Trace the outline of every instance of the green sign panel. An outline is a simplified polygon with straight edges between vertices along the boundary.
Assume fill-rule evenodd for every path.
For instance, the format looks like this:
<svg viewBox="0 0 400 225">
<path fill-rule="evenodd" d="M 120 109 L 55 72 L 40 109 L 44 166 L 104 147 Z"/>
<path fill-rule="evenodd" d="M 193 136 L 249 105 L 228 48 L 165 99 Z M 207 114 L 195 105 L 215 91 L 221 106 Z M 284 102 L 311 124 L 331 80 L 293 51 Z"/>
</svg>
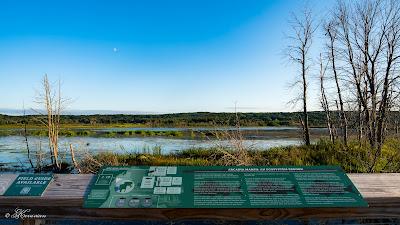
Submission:
<svg viewBox="0 0 400 225">
<path fill-rule="evenodd" d="M 6 196 L 41 196 L 44 191 L 47 187 L 48 185 L 51 181 L 53 176 L 50 174 L 20 174 L 14 181 L 7 190 L 4 194 Z"/>
<path fill-rule="evenodd" d="M 92 184 L 84 203 L 84 208 L 291 208 L 314 207 L 364 207 L 368 206 L 356 188 L 340 167 L 330 166 L 308 167 L 296 167 L 292 166 L 284 167 L 207 167 L 173 166 L 165 167 L 161 166 L 140 166 L 138 167 L 105 167 L 101 169 Z"/>
</svg>

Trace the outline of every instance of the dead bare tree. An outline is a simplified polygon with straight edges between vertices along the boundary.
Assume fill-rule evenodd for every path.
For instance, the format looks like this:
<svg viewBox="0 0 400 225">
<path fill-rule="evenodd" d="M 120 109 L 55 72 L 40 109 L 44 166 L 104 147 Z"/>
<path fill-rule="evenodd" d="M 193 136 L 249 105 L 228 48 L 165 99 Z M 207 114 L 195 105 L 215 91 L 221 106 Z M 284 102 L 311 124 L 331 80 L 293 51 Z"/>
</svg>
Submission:
<svg viewBox="0 0 400 225">
<path fill-rule="evenodd" d="M 253 164 L 253 160 L 250 155 L 249 151 L 250 152 L 253 146 L 249 145 L 245 145 L 244 140 L 243 134 L 241 129 L 239 112 L 238 114 L 237 110 L 237 105 L 235 102 L 235 115 L 234 119 L 235 125 L 235 129 L 233 130 L 226 129 L 221 131 L 217 129 L 213 132 L 212 132 L 217 141 L 215 146 L 217 150 L 217 154 L 210 157 L 215 159 L 216 155 L 222 154 L 219 160 L 218 160 L 220 164 L 228 166 L 229 165 L 244 166 L 248 166 Z"/>
<path fill-rule="evenodd" d="M 71 160 L 74 166 L 77 170 L 78 173 L 81 173 L 82 172 L 79 165 L 76 160 L 75 156 L 75 152 L 73 148 L 72 144 L 69 145 L 70 148 Z"/>
<path fill-rule="evenodd" d="M 58 90 L 54 90 L 51 85 L 48 79 L 47 75 L 44 75 L 42 83 L 42 90 L 37 96 L 35 102 L 45 107 L 45 113 L 39 112 L 44 117 L 40 119 L 41 123 L 45 125 L 47 129 L 48 134 L 49 148 L 51 159 L 52 167 L 57 171 L 61 170 L 61 164 L 59 156 L 59 141 L 60 121 L 60 117 L 66 103 L 66 99 L 61 98 L 61 86 L 59 81 L 58 84 Z"/>
<path fill-rule="evenodd" d="M 313 19 L 311 11 L 307 8 L 305 8 L 302 13 L 300 17 L 292 13 L 292 18 L 290 24 L 293 34 L 294 35 L 287 36 L 291 43 L 288 46 L 286 50 L 286 54 L 289 60 L 293 63 L 300 67 L 300 74 L 301 78 L 299 84 L 301 85 L 302 93 L 300 98 L 302 102 L 303 106 L 303 116 L 300 120 L 303 128 L 303 137 L 306 145 L 310 145 L 310 138 L 309 123 L 307 103 L 308 79 L 308 74 L 310 67 L 310 50 L 312 43 L 313 35 L 316 29 L 314 25 Z"/>
<path fill-rule="evenodd" d="M 326 65 L 324 68 L 323 63 L 322 55 L 320 53 L 320 77 L 319 75 L 320 81 L 321 103 L 321 105 L 324 111 L 326 116 L 326 120 L 327 126 L 329 133 L 330 141 L 334 143 L 335 141 L 335 137 L 334 130 L 335 130 L 331 115 L 331 113 L 329 103 L 326 95 L 324 83 L 326 70 Z"/>
<path fill-rule="evenodd" d="M 373 171 L 380 156 L 387 132 L 387 126 L 388 114 L 391 110 L 396 97 L 395 86 L 399 77 L 397 66 L 400 56 L 399 46 L 400 34 L 400 10 L 399 3 L 394 0 L 364 0 L 349 2 L 339 2 L 332 19 L 324 29 L 329 38 L 329 45 L 332 67 L 338 92 L 341 115 L 341 126 L 344 131 L 343 138 L 347 138 L 347 121 L 343 106 L 344 102 L 339 83 L 338 75 L 339 69 L 336 65 L 340 65 L 340 74 L 347 77 L 348 86 L 355 90 L 354 94 L 358 107 L 358 117 L 359 141 L 363 136 L 364 130 L 370 147 L 370 154 L 369 171 Z M 340 59 L 336 60 L 338 54 Z M 352 90 L 348 90 L 349 95 Z M 353 101 L 348 98 L 348 102 Z"/>
<path fill-rule="evenodd" d="M 31 168 L 34 168 L 33 162 L 32 162 L 30 149 L 28 140 L 27 127 L 27 121 L 25 107 L 23 104 L 23 116 L 24 120 L 23 121 L 24 127 L 23 131 L 24 141 L 26 145 L 28 160 L 31 166 Z"/>
<path fill-rule="evenodd" d="M 328 49 L 329 60 L 331 64 L 332 68 L 333 76 L 335 82 L 336 90 L 339 102 L 340 121 L 340 125 L 344 144 L 347 146 L 348 140 L 348 123 L 344 107 L 344 103 L 342 95 L 341 86 L 339 80 L 339 76 L 337 67 L 336 56 L 336 51 L 335 44 L 337 36 L 337 21 L 335 20 L 330 20 L 324 27 L 324 33 L 325 31 L 327 38 L 328 36 L 328 42 L 327 46 L 329 50 Z"/>
</svg>

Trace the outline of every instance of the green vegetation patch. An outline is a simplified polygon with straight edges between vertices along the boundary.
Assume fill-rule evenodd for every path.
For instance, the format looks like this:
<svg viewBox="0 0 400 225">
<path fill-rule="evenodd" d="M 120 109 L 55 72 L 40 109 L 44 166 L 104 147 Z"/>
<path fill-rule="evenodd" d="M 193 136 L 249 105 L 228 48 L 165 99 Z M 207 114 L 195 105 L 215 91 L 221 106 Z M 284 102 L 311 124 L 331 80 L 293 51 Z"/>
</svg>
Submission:
<svg viewBox="0 0 400 225">
<path fill-rule="evenodd" d="M 119 127 L 215 127 L 216 124 L 227 126 L 236 126 L 236 115 L 233 113 L 221 113 L 198 112 L 194 113 L 159 114 L 153 115 L 126 115 L 122 114 L 116 115 L 61 115 L 61 124 L 67 128 L 96 128 Z M 299 112 L 287 113 L 278 112 L 276 113 L 237 113 L 240 120 L 241 126 L 295 126 L 299 125 Z M 43 127 L 39 121 L 42 116 L 37 115 L 17 116 L 0 115 L 0 127 L 9 128 L 21 128 L 25 122 L 29 128 L 38 128 Z M 310 125 L 314 127 L 322 127 L 326 125 L 324 112 L 314 111 L 316 112 L 309 112 L 309 117 Z"/>
<path fill-rule="evenodd" d="M 334 165 L 341 166 L 346 172 L 361 173 L 367 173 L 370 162 L 368 144 L 361 144 L 356 141 L 351 141 L 347 148 L 340 142 L 333 143 L 325 139 L 321 139 L 316 143 L 309 146 L 303 145 L 299 146 L 277 147 L 266 150 L 257 150 L 247 151 L 251 159 L 252 165 L 265 166 L 265 165 L 278 166 L 284 165 L 305 166 Z M 118 154 L 106 152 L 95 155 L 93 158 L 102 165 L 114 166 L 123 165 L 155 165 L 159 166 L 166 165 L 191 165 L 196 166 L 225 165 L 224 157 L 230 153 L 234 153 L 233 149 L 207 148 L 195 148 L 165 155 L 157 153 L 153 154 L 150 152 Z M 386 142 L 383 148 L 382 155 L 377 164 L 375 172 L 400 172 L 400 139 L 392 138 Z M 89 161 L 83 161 L 83 168 L 86 166 L 91 167 Z M 97 171 L 98 167 L 95 170 L 91 169 L 82 169 L 85 171 Z"/>
</svg>

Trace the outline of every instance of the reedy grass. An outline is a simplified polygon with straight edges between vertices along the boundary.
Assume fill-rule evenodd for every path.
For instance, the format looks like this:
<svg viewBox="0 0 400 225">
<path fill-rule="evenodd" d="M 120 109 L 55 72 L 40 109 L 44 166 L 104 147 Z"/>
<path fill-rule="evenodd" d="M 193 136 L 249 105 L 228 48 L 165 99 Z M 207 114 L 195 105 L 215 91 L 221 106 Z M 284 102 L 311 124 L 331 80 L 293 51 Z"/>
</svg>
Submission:
<svg viewBox="0 0 400 225">
<path fill-rule="evenodd" d="M 66 137 L 108 137 L 112 138 L 117 137 L 148 137 L 155 136 L 170 137 L 179 138 L 190 135 L 190 137 L 195 138 L 196 136 L 191 133 L 185 134 L 185 131 L 156 131 L 144 130 L 122 131 L 105 131 L 83 130 L 76 130 L 64 129 L 59 131 L 59 136 Z M 36 129 L 34 130 L 28 130 L 27 133 L 28 136 L 32 136 L 47 137 L 48 135 L 48 131 L 43 129 Z M 0 130 L 0 136 L 21 135 L 21 130 Z"/>
<path fill-rule="evenodd" d="M 368 169 L 367 161 L 369 161 L 367 145 L 360 144 L 356 141 L 350 141 L 347 148 L 340 142 L 333 143 L 325 139 L 321 139 L 310 146 L 302 145 L 298 146 L 276 147 L 267 150 L 253 149 L 248 151 L 248 156 L 250 160 L 250 165 L 264 166 L 281 165 L 309 166 L 328 165 L 337 165 L 342 167 L 346 172 L 359 173 L 366 173 Z M 84 173 L 95 172 L 102 166 L 108 165 L 112 166 L 127 165 L 155 165 L 159 166 L 176 165 L 201 166 L 220 165 L 226 165 L 226 153 L 234 154 L 236 150 L 227 148 L 223 151 L 218 147 L 210 148 L 194 148 L 174 153 L 164 154 L 153 154 L 148 152 L 136 153 L 127 153 L 119 154 L 108 152 L 101 153 L 81 159 L 80 167 Z M 376 168 L 376 172 L 400 172 L 400 139 L 392 138 L 387 140 L 384 146 L 382 154 Z"/>
</svg>

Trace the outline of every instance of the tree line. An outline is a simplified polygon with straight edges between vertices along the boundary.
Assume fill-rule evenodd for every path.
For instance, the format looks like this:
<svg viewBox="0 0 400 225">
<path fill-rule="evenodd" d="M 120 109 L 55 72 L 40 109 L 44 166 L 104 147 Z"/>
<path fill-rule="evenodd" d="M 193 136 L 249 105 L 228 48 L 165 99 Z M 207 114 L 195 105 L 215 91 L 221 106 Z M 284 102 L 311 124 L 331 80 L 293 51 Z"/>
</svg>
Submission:
<svg viewBox="0 0 400 225">
<path fill-rule="evenodd" d="M 292 29 L 287 50 L 288 59 L 299 68 L 297 85 L 302 89 L 298 99 L 302 104 L 302 114 L 300 120 L 303 130 L 305 144 L 310 145 L 309 132 L 309 114 L 307 106 L 309 83 L 313 76 L 312 71 L 317 71 L 320 89 L 320 97 L 321 107 L 325 113 L 325 124 L 329 131 L 331 142 L 341 141 L 345 149 L 348 144 L 349 134 L 349 128 L 356 130 L 358 142 L 367 144 L 369 151 L 369 171 L 373 171 L 378 160 L 382 153 L 383 145 L 392 128 L 398 133 L 399 119 L 398 114 L 400 103 L 399 67 L 400 53 L 400 2 L 395 0 L 360 0 L 356 1 L 338 1 L 328 14 L 320 21 L 316 20 L 311 11 L 306 7 L 301 14 L 293 14 L 290 23 Z M 312 49 L 316 37 L 320 37 L 325 45 L 318 50 L 319 54 L 318 59 L 313 58 Z"/>
<path fill-rule="evenodd" d="M 158 114 L 148 115 L 150 114 L 140 115 L 126 115 L 122 114 L 114 115 L 60 115 L 60 124 L 75 124 L 99 126 L 104 125 L 127 124 L 133 124 L 151 127 L 155 127 L 159 126 L 164 127 L 169 126 L 178 127 L 201 126 L 236 126 L 235 113 L 221 113 L 197 112 L 195 113 Z M 285 113 L 238 113 L 241 126 L 299 126 L 298 120 L 300 113 L 296 112 L 290 113 Z M 19 126 L 25 123 L 29 125 L 41 125 L 40 118 L 44 118 L 44 115 L 34 115 L 18 116 L 0 115 L 0 125 Z M 322 127 L 325 123 L 325 117 L 324 112 L 318 111 L 310 112 L 310 124 L 314 127 Z"/>
</svg>

